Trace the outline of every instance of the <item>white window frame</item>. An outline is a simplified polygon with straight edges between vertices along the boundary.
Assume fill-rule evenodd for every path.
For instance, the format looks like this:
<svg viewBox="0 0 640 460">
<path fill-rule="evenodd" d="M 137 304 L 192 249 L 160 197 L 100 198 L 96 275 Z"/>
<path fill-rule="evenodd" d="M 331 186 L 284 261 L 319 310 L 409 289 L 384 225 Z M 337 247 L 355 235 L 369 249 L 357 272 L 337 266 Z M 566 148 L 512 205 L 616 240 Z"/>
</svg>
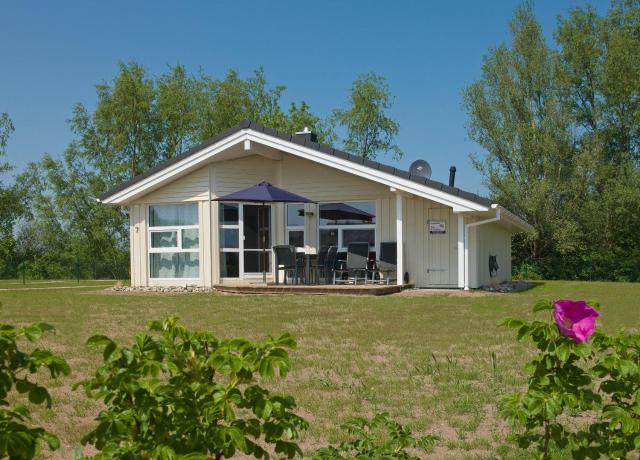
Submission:
<svg viewBox="0 0 640 460">
<path fill-rule="evenodd" d="M 227 248 L 219 247 L 219 252 L 231 252 L 238 253 L 239 263 L 239 277 L 220 277 L 221 280 L 255 279 L 262 276 L 262 272 L 249 272 L 245 273 L 244 266 L 244 251 L 255 252 L 259 252 L 259 249 L 245 249 L 244 244 L 244 206 L 260 205 L 256 203 L 232 202 L 221 202 L 220 205 L 227 204 L 233 204 L 238 205 L 238 224 L 221 224 L 218 217 L 218 231 L 225 229 L 237 229 L 239 238 L 238 248 Z M 274 229 L 273 220 L 274 212 L 272 204 L 265 204 L 270 210 L 270 227 L 269 231 L 270 239 L 266 251 L 271 251 L 271 246 L 274 239 L 273 231 Z M 268 275 L 273 274 L 273 254 L 271 257 L 272 260 L 266 273 Z M 220 264 L 220 257 L 218 262 Z"/>
<path fill-rule="evenodd" d="M 220 234 L 223 229 L 234 229 L 238 231 L 238 248 L 225 248 L 220 245 L 219 250 L 220 253 L 225 252 L 238 253 L 238 277 L 221 277 L 222 280 L 233 280 L 242 279 L 243 275 L 243 259 L 242 255 L 243 237 L 243 208 L 242 203 L 236 202 L 220 202 L 218 212 L 218 229 L 219 235 L 217 240 L 221 242 Z M 222 224 L 220 218 L 220 213 L 223 205 L 238 205 L 238 220 L 236 224 Z M 218 264 L 221 264 L 222 259 L 218 256 Z M 220 265 L 217 269 L 220 270 Z"/>
<path fill-rule="evenodd" d="M 302 206 L 303 214 L 303 222 L 306 217 L 304 210 L 304 205 L 300 205 L 299 203 L 289 203 L 285 205 L 285 236 L 286 244 L 290 244 L 289 237 L 289 231 L 302 231 L 303 235 L 303 243 L 302 248 L 306 247 L 305 246 L 305 228 L 304 224 L 300 226 L 296 225 L 288 225 L 288 206 Z"/>
<path fill-rule="evenodd" d="M 200 236 L 199 232 L 200 212 L 198 204 L 195 202 L 197 211 L 198 221 L 198 225 L 151 226 L 150 223 L 147 231 L 148 249 L 148 275 L 150 280 L 159 281 L 194 281 L 199 280 L 202 266 L 198 257 L 198 270 L 199 276 L 192 278 L 156 278 L 152 277 L 152 264 L 151 262 L 153 253 L 200 253 Z M 152 233 L 171 232 L 169 231 L 177 232 L 177 247 L 168 247 L 152 248 Z M 198 248 L 182 248 L 182 230 L 193 229 L 198 230 Z M 159 203 L 155 204 L 148 204 L 147 211 L 148 222 L 151 223 L 151 209 L 153 206 L 174 205 L 193 205 L 194 203 Z"/>
<path fill-rule="evenodd" d="M 318 202 L 318 225 L 317 236 L 318 246 L 321 245 L 320 233 L 321 229 L 336 229 L 338 233 L 338 252 L 343 252 L 347 251 L 347 247 L 343 246 L 343 230 L 346 229 L 370 229 L 374 230 L 374 244 L 370 246 L 370 250 L 377 251 L 378 239 L 377 225 L 378 217 L 378 207 L 377 200 L 353 200 L 349 201 L 339 200 L 330 200 L 332 201 Z M 320 205 L 330 203 L 343 203 L 347 204 L 354 203 L 373 203 L 376 222 L 371 224 L 341 225 L 322 225 L 320 215 Z"/>
</svg>

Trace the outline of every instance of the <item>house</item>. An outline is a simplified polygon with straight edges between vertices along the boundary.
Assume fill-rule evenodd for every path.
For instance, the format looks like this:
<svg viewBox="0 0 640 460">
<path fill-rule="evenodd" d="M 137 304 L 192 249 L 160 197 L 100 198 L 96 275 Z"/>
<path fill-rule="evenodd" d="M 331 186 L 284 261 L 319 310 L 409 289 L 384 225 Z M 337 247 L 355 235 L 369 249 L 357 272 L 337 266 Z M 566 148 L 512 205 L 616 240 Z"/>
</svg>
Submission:
<svg viewBox="0 0 640 460">
<path fill-rule="evenodd" d="M 349 242 L 369 240 L 373 252 L 385 241 L 396 241 L 398 271 L 417 287 L 471 288 L 511 280 L 511 237 L 513 233 L 530 230 L 531 226 L 501 206 L 474 194 L 373 161 L 367 160 L 315 142 L 313 133 L 285 134 L 251 121 L 243 121 L 234 127 L 108 191 L 99 198 L 101 203 L 128 207 L 130 219 L 131 282 L 132 286 L 177 285 L 189 284 L 207 286 L 260 278 L 258 233 L 260 224 L 256 204 L 218 202 L 216 198 L 265 181 L 313 200 L 311 204 L 271 204 L 268 209 L 268 233 L 271 245 L 290 243 L 314 253 L 320 246 L 332 244 L 344 250 Z M 340 221 L 323 218 L 322 208 L 344 204 L 368 217 Z M 273 261 L 270 257 L 268 279 L 273 279 Z"/>
</svg>

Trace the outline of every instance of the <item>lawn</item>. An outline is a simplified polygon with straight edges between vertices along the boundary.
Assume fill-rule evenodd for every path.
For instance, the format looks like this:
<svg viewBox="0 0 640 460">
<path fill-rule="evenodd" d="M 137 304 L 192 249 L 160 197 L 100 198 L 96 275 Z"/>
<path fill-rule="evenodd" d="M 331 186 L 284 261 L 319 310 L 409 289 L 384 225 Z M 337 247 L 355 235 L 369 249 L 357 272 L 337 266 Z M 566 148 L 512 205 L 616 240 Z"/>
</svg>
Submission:
<svg viewBox="0 0 640 460">
<path fill-rule="evenodd" d="M 202 294 L 174 295 L 104 294 L 99 282 L 73 289 L 59 289 L 74 283 L 16 285 L 3 281 L 0 288 L 50 287 L 26 291 L 0 290 L 0 321 L 19 323 L 46 321 L 57 327 L 57 336 L 46 337 L 45 344 L 66 357 L 74 371 L 70 377 L 51 383 L 55 408 L 36 410 L 37 418 L 61 438 L 62 448 L 47 458 L 69 458 L 83 433 L 87 432 L 100 406 L 70 386 L 90 374 L 99 362 L 99 353 L 84 346 L 85 339 L 98 332 L 126 342 L 150 320 L 176 313 L 188 327 L 210 330 L 222 337 L 243 336 L 258 339 L 288 331 L 297 339 L 298 349 L 292 354 L 292 371 L 286 380 L 271 382 L 268 386 L 295 396 L 301 413 L 311 424 L 301 443 L 306 453 L 323 444 L 341 441 L 340 423 L 350 416 L 388 411 L 392 417 L 412 427 L 418 434 L 439 434 L 443 439 L 433 453 L 436 458 L 529 458 L 504 440 L 509 430 L 497 415 L 496 403 L 500 396 L 525 384 L 522 368 L 531 347 L 514 342 L 512 331 L 496 327 L 496 321 L 503 316 L 530 316 L 531 305 L 540 298 L 575 298 L 600 300 L 603 311 L 598 326 L 612 332 L 623 327 L 630 331 L 640 332 L 640 285 L 615 283 L 547 282 L 518 294 L 446 293 L 423 295 L 402 294 L 377 298 L 328 296 L 243 296 Z"/>
</svg>

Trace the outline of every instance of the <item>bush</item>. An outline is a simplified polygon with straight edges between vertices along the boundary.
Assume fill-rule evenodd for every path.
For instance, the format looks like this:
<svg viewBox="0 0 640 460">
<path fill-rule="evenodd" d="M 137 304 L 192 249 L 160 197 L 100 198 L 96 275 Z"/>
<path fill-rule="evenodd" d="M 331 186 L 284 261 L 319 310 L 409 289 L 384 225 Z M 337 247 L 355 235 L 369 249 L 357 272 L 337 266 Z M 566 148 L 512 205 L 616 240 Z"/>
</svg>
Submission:
<svg viewBox="0 0 640 460">
<path fill-rule="evenodd" d="M 124 347 L 105 336 L 93 336 L 88 341 L 89 345 L 102 346 L 104 363 L 97 371 L 94 377 L 79 383 L 91 397 L 102 400 L 107 408 L 98 415 L 98 426 L 82 439 L 83 444 L 92 443 L 101 453 L 96 458 L 140 459 L 151 458 L 219 459 L 233 457 L 237 451 L 259 458 L 268 458 L 267 445 L 272 446 L 277 454 L 291 458 L 302 453 L 296 443 L 300 430 L 307 429 L 307 422 L 292 412 L 296 404 L 291 396 L 273 394 L 256 383 L 255 377 L 270 378 L 279 374 L 283 378 L 290 368 L 287 350 L 295 347 L 295 341 L 288 335 L 258 343 L 241 338 L 222 340 L 206 332 L 193 332 L 178 324 L 177 317 L 171 317 L 162 322 L 152 322 L 149 326 L 154 335 L 142 333 L 135 336 L 133 347 Z"/>
<path fill-rule="evenodd" d="M 514 267 L 513 278 L 515 280 L 523 280 L 528 281 L 541 280 L 542 276 L 539 272 L 537 267 L 533 263 L 527 262 L 522 262 L 516 267 Z"/>
<path fill-rule="evenodd" d="M 413 436 L 411 430 L 388 418 L 388 414 L 382 413 L 369 420 L 362 418 L 352 418 L 342 426 L 354 439 L 343 443 L 338 446 L 330 446 L 319 450 L 314 456 L 314 460 L 374 459 L 389 459 L 416 460 L 420 457 L 412 456 L 407 449 L 421 449 L 429 452 L 439 438 L 435 436 L 428 436 L 417 438 Z"/>
<path fill-rule="evenodd" d="M 36 348 L 29 353 L 18 348 L 17 342 L 21 337 L 33 342 L 39 340 L 45 331 L 54 331 L 53 327 L 45 323 L 34 324 L 24 328 L 19 328 L 12 325 L 0 323 L 0 458 L 31 459 L 39 453 L 41 443 L 46 442 L 51 450 L 56 450 L 60 445 L 57 437 L 43 428 L 29 426 L 30 414 L 26 406 L 21 404 L 9 405 L 8 397 L 12 389 L 27 396 L 31 404 L 51 406 L 52 400 L 48 390 L 43 386 L 31 381 L 29 377 L 43 368 L 48 369 L 52 378 L 69 374 L 70 370 L 65 360 L 46 349 Z"/>
<path fill-rule="evenodd" d="M 528 386 L 525 392 L 506 396 L 501 403 L 501 412 L 509 422 L 523 430 L 514 436 L 523 449 L 534 445 L 538 458 L 549 458 L 552 449 L 570 451 L 573 458 L 623 458 L 640 448 L 640 336 L 623 334 L 611 336 L 595 331 L 579 318 L 564 317 L 558 314 L 564 302 L 572 302 L 568 305 L 584 304 L 589 309 L 585 302 L 563 301 L 549 302 L 543 301 L 534 306 L 534 311 L 553 311 L 555 321 L 536 321 L 528 322 L 512 318 L 505 318 L 498 324 L 517 329 L 518 340 L 531 340 L 540 352 L 527 364 Z M 594 417 L 595 421 L 581 426 L 569 423 L 567 415 Z"/>
</svg>

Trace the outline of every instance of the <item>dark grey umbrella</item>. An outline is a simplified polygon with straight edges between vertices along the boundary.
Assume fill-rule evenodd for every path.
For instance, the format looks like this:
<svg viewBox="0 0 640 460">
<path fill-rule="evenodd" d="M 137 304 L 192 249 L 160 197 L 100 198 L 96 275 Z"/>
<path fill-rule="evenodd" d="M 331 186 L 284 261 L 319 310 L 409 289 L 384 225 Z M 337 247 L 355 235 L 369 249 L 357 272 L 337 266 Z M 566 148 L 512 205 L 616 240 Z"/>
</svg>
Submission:
<svg viewBox="0 0 640 460">
<path fill-rule="evenodd" d="M 266 219 L 266 203 L 274 203 L 278 202 L 285 203 L 313 203 L 313 201 L 305 197 L 274 186 L 267 182 L 262 182 L 254 186 L 217 198 L 215 201 L 232 202 L 262 203 L 262 215 L 259 219 Z M 263 259 L 263 282 L 266 282 L 266 266 L 265 262 L 266 258 L 266 246 L 265 235 L 263 234 L 261 240 Z"/>
</svg>

